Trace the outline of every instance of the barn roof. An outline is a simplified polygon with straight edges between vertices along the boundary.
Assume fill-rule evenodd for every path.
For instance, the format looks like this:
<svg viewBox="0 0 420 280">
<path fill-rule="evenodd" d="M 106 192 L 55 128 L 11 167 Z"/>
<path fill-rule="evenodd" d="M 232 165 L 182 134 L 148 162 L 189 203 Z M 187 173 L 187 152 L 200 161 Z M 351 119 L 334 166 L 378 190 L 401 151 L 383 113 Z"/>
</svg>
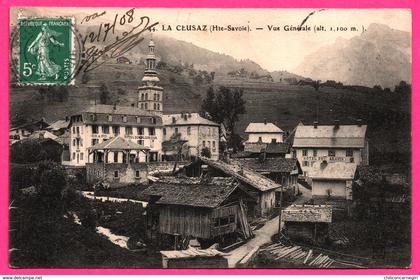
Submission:
<svg viewBox="0 0 420 280">
<path fill-rule="evenodd" d="M 338 180 L 353 180 L 355 176 L 357 165 L 356 163 L 340 162 L 316 162 L 313 169 L 309 173 L 309 177 L 313 179 L 324 179 L 329 180 L 327 179 Z"/>
<path fill-rule="evenodd" d="M 236 164 L 230 164 L 223 162 L 219 160 L 212 160 L 208 158 L 203 157 L 199 157 L 202 162 L 212 167 L 221 171 L 226 174 L 231 176 L 248 185 L 262 192 L 276 189 L 282 186 L 278 184 L 272 180 L 262 175 L 257 172 L 240 166 Z"/>
<path fill-rule="evenodd" d="M 118 137 L 112 138 L 108 140 L 101 143 L 99 143 L 91 147 L 90 150 L 105 150 L 103 149 L 110 150 L 147 150 L 149 149 L 144 146 L 140 145 L 136 143 L 126 139 L 119 136 Z"/>
<path fill-rule="evenodd" d="M 328 205 L 292 205 L 282 210 L 282 221 L 289 222 L 314 222 L 332 223 L 332 207 Z"/>
<path fill-rule="evenodd" d="M 178 205 L 208 208 L 215 208 L 221 205 L 238 186 L 238 183 L 232 180 L 226 184 L 177 184 L 155 183 L 142 192 L 142 194 L 150 196 L 156 196 L 160 197 L 155 204 L 170 205 Z"/>
<path fill-rule="evenodd" d="M 68 127 L 69 123 L 69 121 L 67 120 L 57 120 L 51 124 L 45 129 L 47 129 L 55 131 L 62 129 L 66 129 Z"/>
<path fill-rule="evenodd" d="M 271 122 L 269 123 L 249 123 L 245 131 L 245 133 L 281 133 L 284 131 L 272 123 Z"/>
<path fill-rule="evenodd" d="M 219 124 L 202 117 L 199 113 L 183 113 L 181 114 L 170 114 L 164 115 L 162 116 L 163 124 L 166 126 L 187 125 L 201 125 L 218 126 L 219 128 Z"/>
<path fill-rule="evenodd" d="M 337 127 L 333 125 L 318 125 L 316 128 L 312 125 L 298 125 L 294 136 L 293 147 L 338 147 L 359 148 L 363 148 L 365 144 L 365 139 L 367 127 L 366 125 L 340 125 Z"/>
<path fill-rule="evenodd" d="M 240 158 L 235 161 L 247 168 L 254 170 L 258 172 L 273 172 L 290 173 L 297 168 L 299 173 L 302 174 L 302 171 L 298 162 L 297 159 L 289 158 L 267 158 L 263 161 L 258 158 Z"/>
</svg>

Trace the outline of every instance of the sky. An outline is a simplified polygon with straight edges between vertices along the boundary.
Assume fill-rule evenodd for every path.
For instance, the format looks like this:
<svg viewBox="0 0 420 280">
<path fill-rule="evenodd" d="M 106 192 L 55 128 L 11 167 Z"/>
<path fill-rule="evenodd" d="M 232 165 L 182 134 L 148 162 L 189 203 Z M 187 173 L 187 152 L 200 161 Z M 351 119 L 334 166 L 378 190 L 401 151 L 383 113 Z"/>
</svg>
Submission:
<svg viewBox="0 0 420 280">
<path fill-rule="evenodd" d="M 220 53 L 230 55 L 237 59 L 251 59 L 269 71 L 282 70 L 292 71 L 303 61 L 305 56 L 326 45 L 333 43 L 339 37 L 347 39 L 360 35 L 363 29 L 374 23 L 385 24 L 394 29 L 411 32 L 411 11 L 403 9 L 329 9 L 325 10 L 303 9 L 199 9 L 137 8 L 134 15 L 138 17 L 146 15 L 152 20 L 159 22 L 157 34 L 161 34 L 192 43 L 198 46 Z M 74 16 L 76 20 L 76 28 L 85 16 L 105 11 L 105 14 L 84 24 L 96 24 L 113 19 L 116 13 L 122 14 L 128 9 L 102 8 L 35 8 L 15 10 L 11 10 L 11 22 L 15 20 L 18 13 L 24 16 Z M 253 30 L 249 32 L 234 32 L 230 31 L 216 32 L 199 32 L 175 31 L 177 25 L 216 25 L 223 26 L 248 26 Z M 305 24 L 312 28 L 310 32 L 298 31 L 284 31 L 284 25 L 298 26 L 311 12 L 316 12 L 306 20 Z M 329 31 L 316 32 L 312 31 L 314 26 L 323 26 Z M 267 25 L 279 26 L 281 31 L 268 31 Z M 172 31 L 162 31 L 162 25 L 171 25 Z M 347 31 L 335 30 L 340 27 L 349 29 Z M 354 26 L 358 31 L 348 31 Z M 260 26 L 264 30 L 255 30 Z M 330 31 L 331 27 L 336 31 Z"/>
</svg>

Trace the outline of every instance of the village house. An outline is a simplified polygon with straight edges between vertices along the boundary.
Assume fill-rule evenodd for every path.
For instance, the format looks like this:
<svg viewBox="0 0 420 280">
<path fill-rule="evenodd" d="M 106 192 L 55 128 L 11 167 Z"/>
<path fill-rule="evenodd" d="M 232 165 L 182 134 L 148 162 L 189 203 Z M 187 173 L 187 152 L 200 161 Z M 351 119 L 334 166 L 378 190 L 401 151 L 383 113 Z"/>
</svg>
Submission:
<svg viewBox="0 0 420 280">
<path fill-rule="evenodd" d="M 69 124 L 69 120 L 57 120 L 49 125 L 46 129 L 46 130 L 51 132 L 52 133 L 57 136 L 63 135 L 68 129 Z"/>
<path fill-rule="evenodd" d="M 165 114 L 162 116 L 164 128 L 163 129 L 163 140 L 168 141 L 176 135 L 178 135 L 180 139 L 187 141 L 189 153 L 189 158 L 199 156 L 204 148 L 208 148 L 212 159 L 217 160 L 219 159 L 219 124 L 216 123 L 202 117 L 197 113 L 182 113 L 180 114 Z"/>
<path fill-rule="evenodd" d="M 296 159 L 276 157 L 277 158 L 265 158 L 263 152 L 262 157 L 258 158 L 239 158 L 232 161 L 248 169 L 253 170 L 269 178 L 279 184 L 283 186 L 283 200 L 292 201 L 299 193 L 298 175 L 303 174 L 299 163 Z M 276 189 L 276 204 L 279 205 L 280 197 L 280 193 L 282 189 Z"/>
<path fill-rule="evenodd" d="M 312 198 L 317 203 L 321 202 L 336 201 L 348 202 L 352 200 L 352 189 L 357 167 L 357 163 L 343 162 L 330 162 L 324 161 L 315 163 L 314 167 L 309 175 L 312 179 Z"/>
<path fill-rule="evenodd" d="M 243 167 L 236 164 L 231 164 L 223 162 L 219 160 L 214 160 L 203 157 L 199 157 L 198 159 L 188 165 L 184 166 L 185 172 L 187 176 L 196 177 L 205 176 L 210 177 L 232 177 L 238 180 L 243 188 L 245 190 L 255 198 L 256 202 L 247 204 L 247 216 L 252 219 L 262 217 L 267 217 L 271 215 L 276 205 L 276 190 L 281 188 L 281 185 L 255 171 Z"/>
<path fill-rule="evenodd" d="M 284 233 L 290 238 L 294 240 L 300 241 L 302 240 L 316 244 L 323 243 L 328 240 L 328 228 L 332 221 L 332 207 L 325 205 L 292 205 L 282 210 L 281 218 L 284 223 Z"/>
<path fill-rule="evenodd" d="M 240 186 L 236 180 L 220 180 L 216 183 L 211 181 L 193 184 L 189 183 L 154 183 L 142 192 L 142 196 L 146 196 L 149 198 L 148 211 L 148 228 L 158 228 L 160 234 L 167 234 L 179 237 L 188 237 L 197 238 L 203 240 L 214 240 L 223 241 L 224 236 L 240 231 L 249 238 L 252 234 L 246 216 L 244 206 L 244 200 L 253 200 Z"/>
<path fill-rule="evenodd" d="M 245 130 L 245 132 L 248 136 L 248 138 L 244 144 L 244 151 L 255 151 L 256 147 L 255 146 L 261 150 L 261 144 L 276 143 L 283 143 L 284 131 L 272 123 L 268 123 L 266 120 L 262 123 L 250 123 Z"/>
<path fill-rule="evenodd" d="M 290 144 L 285 142 L 281 143 L 256 143 L 252 145 L 248 145 L 247 150 L 245 151 L 241 151 L 231 155 L 231 158 L 258 158 L 264 153 L 266 158 L 274 158 L 279 157 L 284 158 L 288 156 L 290 152 Z"/>
<path fill-rule="evenodd" d="M 10 145 L 16 142 L 27 138 L 34 132 L 40 130 L 45 130 L 49 125 L 45 120 L 43 117 L 41 120 L 35 121 L 21 125 L 13 127 L 9 129 L 9 143 Z"/>
<path fill-rule="evenodd" d="M 293 156 L 298 159 L 301 164 L 303 170 L 303 174 L 306 178 L 316 168 L 315 163 L 324 161 L 329 162 L 338 162 L 355 163 L 355 165 L 369 165 L 369 150 L 368 141 L 366 137 L 367 126 L 362 124 L 359 120 L 357 125 L 340 125 L 339 121 L 335 121 L 335 125 L 318 125 L 318 121 L 311 125 L 307 125 L 299 124 L 296 129 L 293 142 Z"/>
<path fill-rule="evenodd" d="M 89 148 L 88 149 L 89 156 L 88 157 L 89 161 L 86 165 L 87 181 L 88 183 L 93 184 L 97 182 L 107 182 L 114 187 L 134 183 L 148 183 L 148 167 L 146 163 L 140 159 L 142 155 L 147 157 L 149 150 L 150 149 L 136 143 L 118 136 L 97 144 Z"/>
<path fill-rule="evenodd" d="M 88 149 L 96 145 L 116 137 L 121 137 L 136 143 L 149 149 L 147 161 L 157 161 L 161 160 L 162 128 L 162 120 L 161 115 L 155 112 L 146 111 L 135 107 L 111 105 L 95 105 L 80 113 L 70 117 L 70 122 L 69 126 L 70 134 L 70 165 L 83 166 L 88 162 L 93 162 L 93 158 L 88 159 Z M 146 161 L 146 157 L 142 157 L 140 161 Z"/>
</svg>

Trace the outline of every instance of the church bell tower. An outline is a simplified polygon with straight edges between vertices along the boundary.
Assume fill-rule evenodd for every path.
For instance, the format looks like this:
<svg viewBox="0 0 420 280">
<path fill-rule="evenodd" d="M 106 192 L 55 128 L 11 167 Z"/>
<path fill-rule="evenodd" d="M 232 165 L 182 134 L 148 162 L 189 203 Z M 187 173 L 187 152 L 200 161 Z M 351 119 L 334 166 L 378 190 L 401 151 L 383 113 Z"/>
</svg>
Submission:
<svg viewBox="0 0 420 280">
<path fill-rule="evenodd" d="M 163 112 L 163 88 L 159 86 L 159 78 L 157 74 L 156 67 L 155 45 L 153 41 L 154 40 L 150 40 L 148 48 L 148 54 L 146 58 L 146 66 L 144 76 L 142 79 L 142 85 L 138 89 L 138 108 L 150 111 Z"/>
</svg>

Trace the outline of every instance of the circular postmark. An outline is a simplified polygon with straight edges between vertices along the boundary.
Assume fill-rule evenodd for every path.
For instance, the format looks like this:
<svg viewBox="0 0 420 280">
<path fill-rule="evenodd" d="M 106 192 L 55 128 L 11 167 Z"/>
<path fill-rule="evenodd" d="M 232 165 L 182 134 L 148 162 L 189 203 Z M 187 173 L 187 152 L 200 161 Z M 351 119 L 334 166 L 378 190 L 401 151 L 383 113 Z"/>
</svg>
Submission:
<svg viewBox="0 0 420 280">
<path fill-rule="evenodd" d="M 56 18 L 19 18 L 16 25 L 11 27 L 10 44 L 10 62 L 11 74 L 10 81 L 11 85 L 26 86 L 35 86 L 40 85 L 44 86 L 55 85 L 74 85 L 79 68 L 83 58 L 84 49 L 81 36 L 74 26 L 74 18 L 64 17 Z"/>
</svg>

